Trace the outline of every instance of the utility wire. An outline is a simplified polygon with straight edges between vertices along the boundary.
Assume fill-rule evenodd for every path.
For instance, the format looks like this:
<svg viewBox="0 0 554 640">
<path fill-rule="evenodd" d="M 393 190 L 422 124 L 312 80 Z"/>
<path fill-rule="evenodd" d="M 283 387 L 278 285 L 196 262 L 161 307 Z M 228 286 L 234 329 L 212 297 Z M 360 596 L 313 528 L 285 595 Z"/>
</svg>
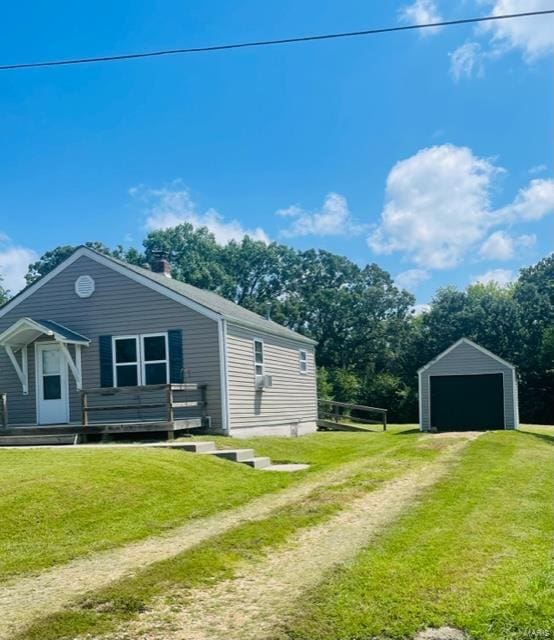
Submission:
<svg viewBox="0 0 554 640">
<path fill-rule="evenodd" d="M 546 10 L 470 18 L 429 23 L 371 29 L 354 31 L 266 40 L 224 44 L 207 46 L 160 50 L 154 51 L 95 57 L 0 65 L 0 71 L 47 67 L 99 63 L 183 54 L 210 52 L 288 44 L 375 35 L 378 34 L 467 24 L 554 14 L 554 9 Z"/>
</svg>

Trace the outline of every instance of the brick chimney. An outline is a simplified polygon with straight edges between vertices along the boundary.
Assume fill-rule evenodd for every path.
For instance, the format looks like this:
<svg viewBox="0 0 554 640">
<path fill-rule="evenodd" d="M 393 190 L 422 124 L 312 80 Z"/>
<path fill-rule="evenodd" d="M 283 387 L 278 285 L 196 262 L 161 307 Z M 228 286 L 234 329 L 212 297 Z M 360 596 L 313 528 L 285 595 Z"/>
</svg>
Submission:
<svg viewBox="0 0 554 640">
<path fill-rule="evenodd" d="M 165 253 L 161 251 L 157 251 L 153 253 L 153 259 L 151 263 L 151 268 L 153 272 L 162 274 L 171 279 L 171 266 L 167 258 Z"/>
</svg>

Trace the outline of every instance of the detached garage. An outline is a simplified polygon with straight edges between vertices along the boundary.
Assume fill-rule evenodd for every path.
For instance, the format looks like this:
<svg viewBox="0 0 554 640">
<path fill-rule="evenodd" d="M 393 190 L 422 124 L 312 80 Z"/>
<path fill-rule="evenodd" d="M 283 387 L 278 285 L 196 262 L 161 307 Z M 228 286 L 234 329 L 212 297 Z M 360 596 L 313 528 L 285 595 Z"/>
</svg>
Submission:
<svg viewBox="0 0 554 640">
<path fill-rule="evenodd" d="M 424 431 L 449 431 L 507 429 L 516 429 L 519 423 L 516 372 L 514 366 L 487 350 L 466 338 L 462 338 L 418 371 L 419 381 L 419 407 L 420 429 Z"/>
</svg>

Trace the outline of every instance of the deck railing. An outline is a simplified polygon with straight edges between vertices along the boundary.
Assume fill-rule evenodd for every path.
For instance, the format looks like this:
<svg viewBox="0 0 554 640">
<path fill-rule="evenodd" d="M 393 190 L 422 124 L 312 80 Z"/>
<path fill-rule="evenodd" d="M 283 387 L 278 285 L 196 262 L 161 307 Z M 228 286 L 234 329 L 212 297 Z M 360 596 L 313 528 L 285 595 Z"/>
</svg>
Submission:
<svg viewBox="0 0 554 640">
<path fill-rule="evenodd" d="M 356 430 L 355 423 L 368 424 L 381 424 L 385 432 L 387 428 L 387 409 L 373 407 L 348 403 L 345 403 L 322 399 L 318 401 L 319 409 L 318 425 L 324 429 Z M 380 419 L 373 419 L 365 416 L 377 414 Z"/>
<path fill-rule="evenodd" d="M 106 387 L 86 389 L 81 391 L 81 420 L 84 427 L 90 426 L 90 414 L 94 412 L 106 412 L 137 411 L 163 409 L 164 421 L 172 424 L 175 420 L 175 411 L 181 409 L 198 408 L 200 413 L 197 417 L 207 420 L 207 384 L 186 383 L 178 384 L 166 384 L 124 387 Z M 197 392 L 199 398 L 194 400 L 187 399 L 180 401 L 174 400 L 177 392 Z M 90 404 L 91 397 L 114 398 L 121 398 L 121 402 L 111 403 L 113 402 Z M 142 395 L 156 393 L 158 397 L 151 401 L 142 401 Z M 133 396 L 125 401 L 125 396 Z M 164 399 L 159 399 L 161 394 Z"/>
<path fill-rule="evenodd" d="M 7 393 L 0 393 L 0 427 L 7 428 L 8 424 L 8 418 L 7 397 Z"/>
</svg>

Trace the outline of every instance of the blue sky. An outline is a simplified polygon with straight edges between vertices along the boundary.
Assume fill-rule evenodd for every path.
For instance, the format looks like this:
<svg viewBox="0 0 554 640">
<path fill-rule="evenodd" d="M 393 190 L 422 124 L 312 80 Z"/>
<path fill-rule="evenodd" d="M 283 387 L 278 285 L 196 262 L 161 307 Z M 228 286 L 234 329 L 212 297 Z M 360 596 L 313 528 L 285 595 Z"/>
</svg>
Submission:
<svg viewBox="0 0 554 640">
<path fill-rule="evenodd" d="M 345 255 L 359 263 L 376 262 L 417 295 L 418 303 L 426 303 L 439 285 L 452 284 L 463 287 L 478 278 L 508 282 L 522 265 L 531 264 L 554 249 L 553 86 L 554 17 L 503 22 L 483 27 L 466 26 L 318 43 L 85 66 L 0 73 L 0 272 L 13 293 L 19 288 L 28 262 L 55 245 L 100 240 L 109 245 L 139 246 L 147 230 L 186 220 L 211 227 L 220 243 L 247 233 L 301 248 L 320 247 Z M 365 0 L 186 1 L 56 3 L 56 9 L 44 2 L 13 3 L 3 9 L 0 64 L 309 34 L 496 13 L 554 8 L 554 0 L 414 0 L 377 2 Z"/>
</svg>

